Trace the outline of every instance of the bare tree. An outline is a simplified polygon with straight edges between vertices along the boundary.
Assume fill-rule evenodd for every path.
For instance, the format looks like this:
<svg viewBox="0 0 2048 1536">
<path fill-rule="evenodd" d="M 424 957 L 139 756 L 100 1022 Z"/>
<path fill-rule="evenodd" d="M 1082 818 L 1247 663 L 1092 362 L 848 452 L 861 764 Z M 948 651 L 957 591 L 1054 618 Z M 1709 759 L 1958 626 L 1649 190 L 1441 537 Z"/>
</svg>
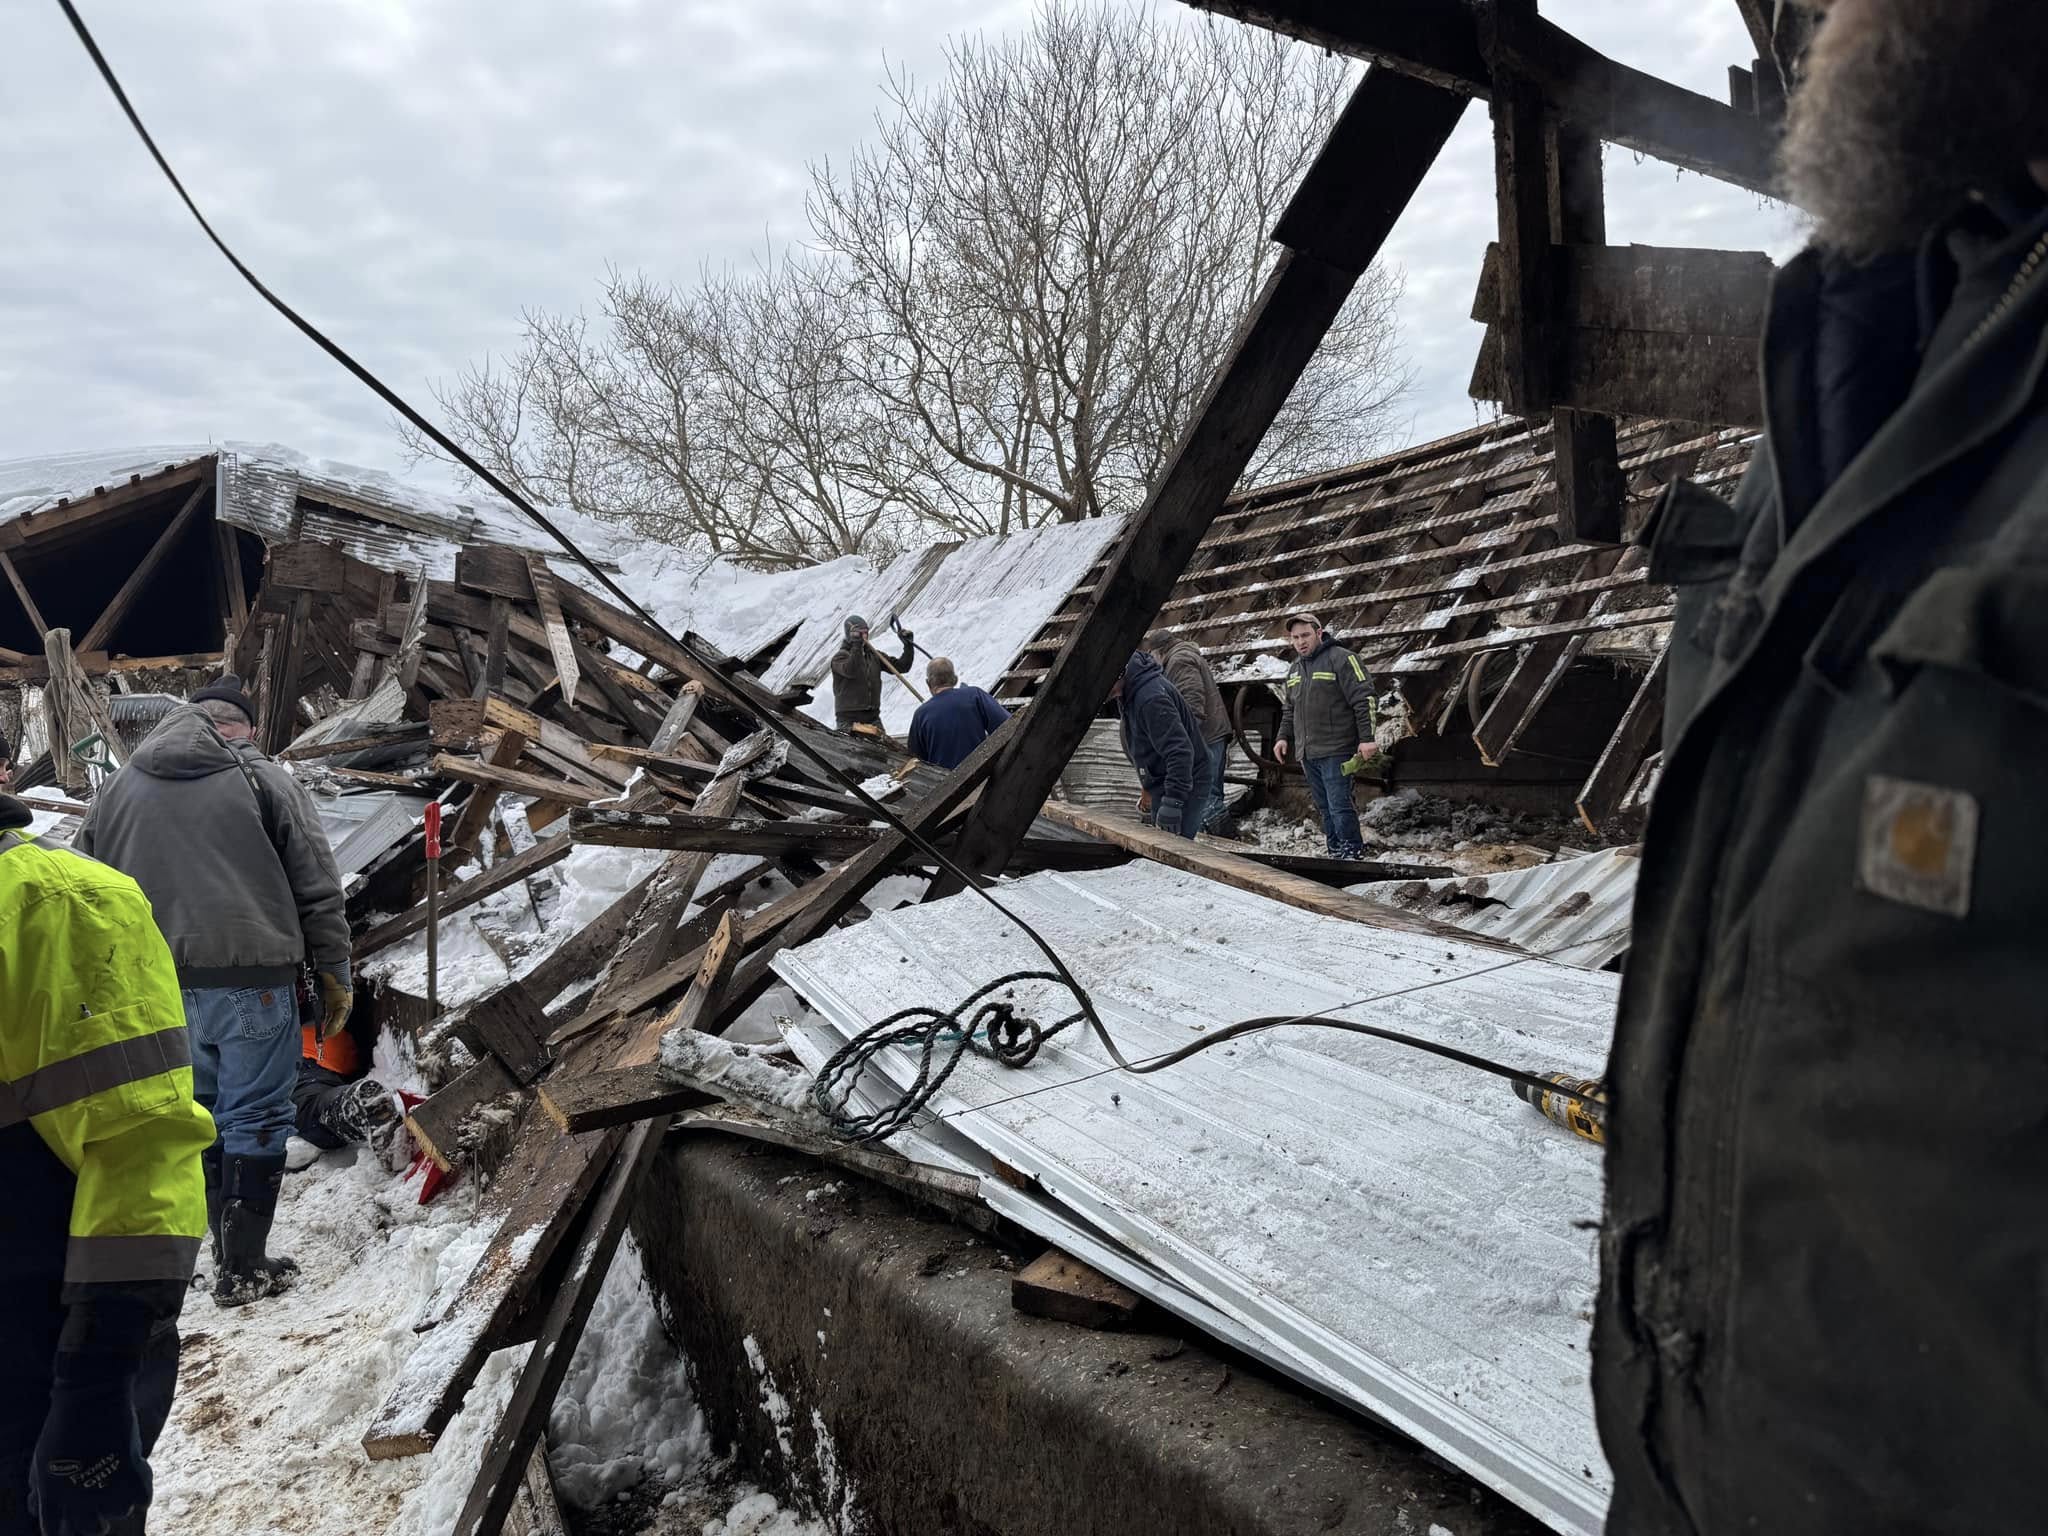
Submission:
<svg viewBox="0 0 2048 1536">
<path fill-rule="evenodd" d="M 1341 108 L 1355 75 L 1349 66 L 1251 28 L 1213 27 L 1135 7 L 1084 8 L 1054 1 L 1021 37 L 955 42 L 936 90 L 892 73 L 874 143 L 812 169 L 810 251 L 707 277 L 686 293 L 610 273 L 598 333 L 584 320 L 529 314 L 524 345 L 509 363 L 474 368 L 439 395 L 466 443 L 529 492 L 757 564 L 786 564 L 857 550 L 883 555 L 922 536 L 980 534 L 1134 507 L 1158 475 L 1272 265 L 1267 234 Z M 1252 463 L 1249 481 L 1324 468 L 1370 453 L 1408 379 L 1394 341 L 1398 276 L 1375 266 L 1365 277 Z"/>
</svg>

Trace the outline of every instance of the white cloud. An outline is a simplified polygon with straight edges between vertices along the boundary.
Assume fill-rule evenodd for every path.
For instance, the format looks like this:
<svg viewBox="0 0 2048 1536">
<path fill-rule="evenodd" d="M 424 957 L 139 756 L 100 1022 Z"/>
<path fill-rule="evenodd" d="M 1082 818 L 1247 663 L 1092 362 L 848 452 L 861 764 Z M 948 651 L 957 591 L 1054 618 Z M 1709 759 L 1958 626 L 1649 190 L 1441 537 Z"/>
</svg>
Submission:
<svg viewBox="0 0 2048 1536">
<path fill-rule="evenodd" d="M 565 6 L 542 0 L 308 0 L 292 6 L 251 6 L 236 0 L 94 0 L 86 15 L 146 120 L 222 233 L 274 287 L 401 390 L 424 402 L 430 381 L 516 343 L 521 309 L 586 306 L 607 262 L 678 279 L 801 233 L 805 161 L 843 154 L 870 130 L 886 59 L 934 80 L 948 35 L 1013 30 L 1029 13 L 1028 0 L 895 0 L 853 8 L 831 0 Z M 228 437 L 283 440 L 314 454 L 388 466 L 402 461 L 385 409 L 259 303 L 206 244 L 127 128 L 54 5 L 13 7 L 0 80 L 0 154 L 6 155 L 9 229 L 0 264 L 0 457 L 130 443 Z M 1477 103 L 1398 228 L 1388 254 L 1406 269 L 1405 344 L 1419 376 L 1410 405 L 1416 437 L 1469 425 L 1476 409 L 1463 393 L 1480 333 L 1466 316 L 1494 217 L 1486 108 Z M 1545 14 L 1622 59 L 1714 95 L 1750 49 L 1733 5 L 1674 0 L 1554 0 Z M 1610 239 L 1784 251 L 1794 238 L 1788 215 L 1745 193 L 1609 150 Z"/>
</svg>

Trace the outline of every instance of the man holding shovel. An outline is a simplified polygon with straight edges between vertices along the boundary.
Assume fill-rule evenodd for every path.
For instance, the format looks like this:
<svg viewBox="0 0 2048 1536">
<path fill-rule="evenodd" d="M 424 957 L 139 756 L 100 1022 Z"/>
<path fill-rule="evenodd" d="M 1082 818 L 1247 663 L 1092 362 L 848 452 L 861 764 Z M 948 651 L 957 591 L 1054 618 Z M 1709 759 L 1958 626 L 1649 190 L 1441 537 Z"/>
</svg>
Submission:
<svg viewBox="0 0 2048 1536">
<path fill-rule="evenodd" d="M 837 728 L 843 731 L 865 726 L 871 732 L 881 731 L 880 707 L 883 669 L 886 665 L 901 678 L 902 669 L 911 666 L 914 654 L 912 633 L 898 628 L 903 647 L 900 658 L 891 662 L 869 644 L 870 627 L 865 617 L 850 614 L 844 622 L 844 641 L 831 662 Z"/>
</svg>

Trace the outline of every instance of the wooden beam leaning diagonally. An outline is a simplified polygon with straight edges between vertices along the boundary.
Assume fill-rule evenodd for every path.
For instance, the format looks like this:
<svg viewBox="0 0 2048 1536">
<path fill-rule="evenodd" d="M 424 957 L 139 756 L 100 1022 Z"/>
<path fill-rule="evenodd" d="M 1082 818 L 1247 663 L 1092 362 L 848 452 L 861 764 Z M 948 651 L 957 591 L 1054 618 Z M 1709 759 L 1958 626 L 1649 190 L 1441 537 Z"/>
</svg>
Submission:
<svg viewBox="0 0 2048 1536">
<path fill-rule="evenodd" d="M 17 597 L 36 634 L 41 635 L 47 633 L 49 627 L 44 621 L 39 609 L 12 560 L 4 550 L 0 550 L 0 568 Z"/>
<path fill-rule="evenodd" d="M 1075 626 L 963 829 L 955 859 L 971 875 L 999 874 L 1084 735 L 1125 662 L 1170 593 L 1361 275 L 1372 261 L 1463 114 L 1467 99 L 1417 79 L 1374 68 L 1362 80 L 1274 230 L 1286 249 L 1164 472 L 1117 545 L 1087 615 Z M 930 894 L 949 894 L 959 883 L 942 872 Z"/>
<path fill-rule="evenodd" d="M 574 703 L 581 668 L 564 617 L 556 578 L 542 556 L 532 553 L 527 560 L 531 583 L 560 681 L 563 700 Z"/>
<path fill-rule="evenodd" d="M 1662 728 L 1667 674 L 1667 651 L 1660 653 L 1576 799 L 1576 808 L 1583 824 L 1597 835 L 1601 823 L 1614 812 L 1634 780 L 1638 766 L 1657 741 Z"/>
<path fill-rule="evenodd" d="M 193 519 L 212 489 L 213 479 L 209 476 L 199 482 L 76 647 L 79 651 L 92 651 L 102 647 Z"/>
<path fill-rule="evenodd" d="M 701 1028 L 716 1034 L 769 983 L 771 958 L 783 948 L 794 948 L 831 929 L 905 855 L 915 850 L 903 833 L 892 826 L 885 837 L 834 868 L 831 872 L 803 889 L 805 903 L 777 932 L 759 937 L 728 987 L 726 999 L 715 1017 L 702 1020 Z M 978 746 L 973 753 L 922 798 L 894 811 L 900 823 L 930 840 L 958 808 L 981 789 L 998 757 L 1017 739 L 1022 717 L 1014 715 Z M 758 913 L 749 928 L 760 935 Z"/>
</svg>

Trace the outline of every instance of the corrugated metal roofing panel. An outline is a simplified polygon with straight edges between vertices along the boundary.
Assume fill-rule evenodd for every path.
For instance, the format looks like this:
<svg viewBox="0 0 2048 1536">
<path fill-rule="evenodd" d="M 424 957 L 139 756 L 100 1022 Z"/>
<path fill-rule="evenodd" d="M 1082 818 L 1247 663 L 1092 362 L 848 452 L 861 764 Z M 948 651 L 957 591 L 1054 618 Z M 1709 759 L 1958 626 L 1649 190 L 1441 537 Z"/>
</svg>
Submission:
<svg viewBox="0 0 2048 1536">
<path fill-rule="evenodd" d="M 1610 1489 L 1591 1412 L 1586 1344 L 1596 1270 L 1593 1242 L 1580 1228 L 1601 1206 L 1598 1151 L 1537 1116 L 1503 1082 L 1443 1060 L 1348 1034 L 1304 1028 L 1239 1041 L 1147 1078 L 1111 1073 L 1098 1045 L 1078 1029 L 1057 1037 L 1021 1072 L 969 1057 L 931 1105 L 947 1127 L 1035 1178 L 1067 1214 L 1138 1255 L 1176 1287 L 1252 1330 L 1356 1405 L 1391 1423 L 1563 1532 L 1597 1532 Z M 1617 984 L 1612 977 L 1326 918 L 1143 862 L 1080 876 L 1042 874 L 1004 885 L 1004 898 L 1045 935 L 1088 986 L 1127 1056 L 1153 1056 L 1242 1017 L 1320 1011 L 1365 1018 L 1529 1068 L 1597 1075 L 1606 1059 Z M 974 897 L 889 912 L 777 958 L 776 967 L 843 1036 L 914 1001 L 950 1007 L 1001 973 L 1044 964 L 1019 931 Z M 1062 1017 L 1072 1004 L 1035 984 L 1020 984 L 1017 1000 L 1042 1019 Z M 880 1063 L 900 1083 L 914 1068 L 900 1051 Z"/>
<path fill-rule="evenodd" d="M 1427 913 L 1472 931 L 1508 942 L 1528 952 L 1587 969 L 1601 969 L 1627 951 L 1638 865 L 1638 849 L 1613 849 L 1501 874 L 1422 881 L 1383 881 L 1353 886 L 1353 893 L 1384 904 Z"/>
<path fill-rule="evenodd" d="M 431 796 L 413 795 L 390 789 L 337 795 L 317 794 L 312 798 L 322 829 L 332 848 L 340 874 L 345 878 L 364 869 L 407 836 L 418 822 Z"/>
<path fill-rule="evenodd" d="M 126 484 L 132 474 L 148 477 L 180 469 L 219 451 L 209 445 L 179 445 L 66 453 L 0 461 L 0 522 L 56 505 L 61 500 L 76 500 L 92 495 L 96 488 L 114 489 Z"/>
<path fill-rule="evenodd" d="M 1087 732 L 1060 775 L 1059 786 L 1066 801 L 1085 806 L 1109 806 L 1122 810 L 1131 806 L 1140 793 L 1140 781 L 1122 747 L 1120 723 L 1115 718 L 1092 721 Z M 1233 740 L 1226 751 L 1225 774 L 1244 774 L 1252 771 L 1241 750 Z M 1226 801 L 1234 806 L 1247 792 L 1240 785 L 1227 786 Z"/>
</svg>

